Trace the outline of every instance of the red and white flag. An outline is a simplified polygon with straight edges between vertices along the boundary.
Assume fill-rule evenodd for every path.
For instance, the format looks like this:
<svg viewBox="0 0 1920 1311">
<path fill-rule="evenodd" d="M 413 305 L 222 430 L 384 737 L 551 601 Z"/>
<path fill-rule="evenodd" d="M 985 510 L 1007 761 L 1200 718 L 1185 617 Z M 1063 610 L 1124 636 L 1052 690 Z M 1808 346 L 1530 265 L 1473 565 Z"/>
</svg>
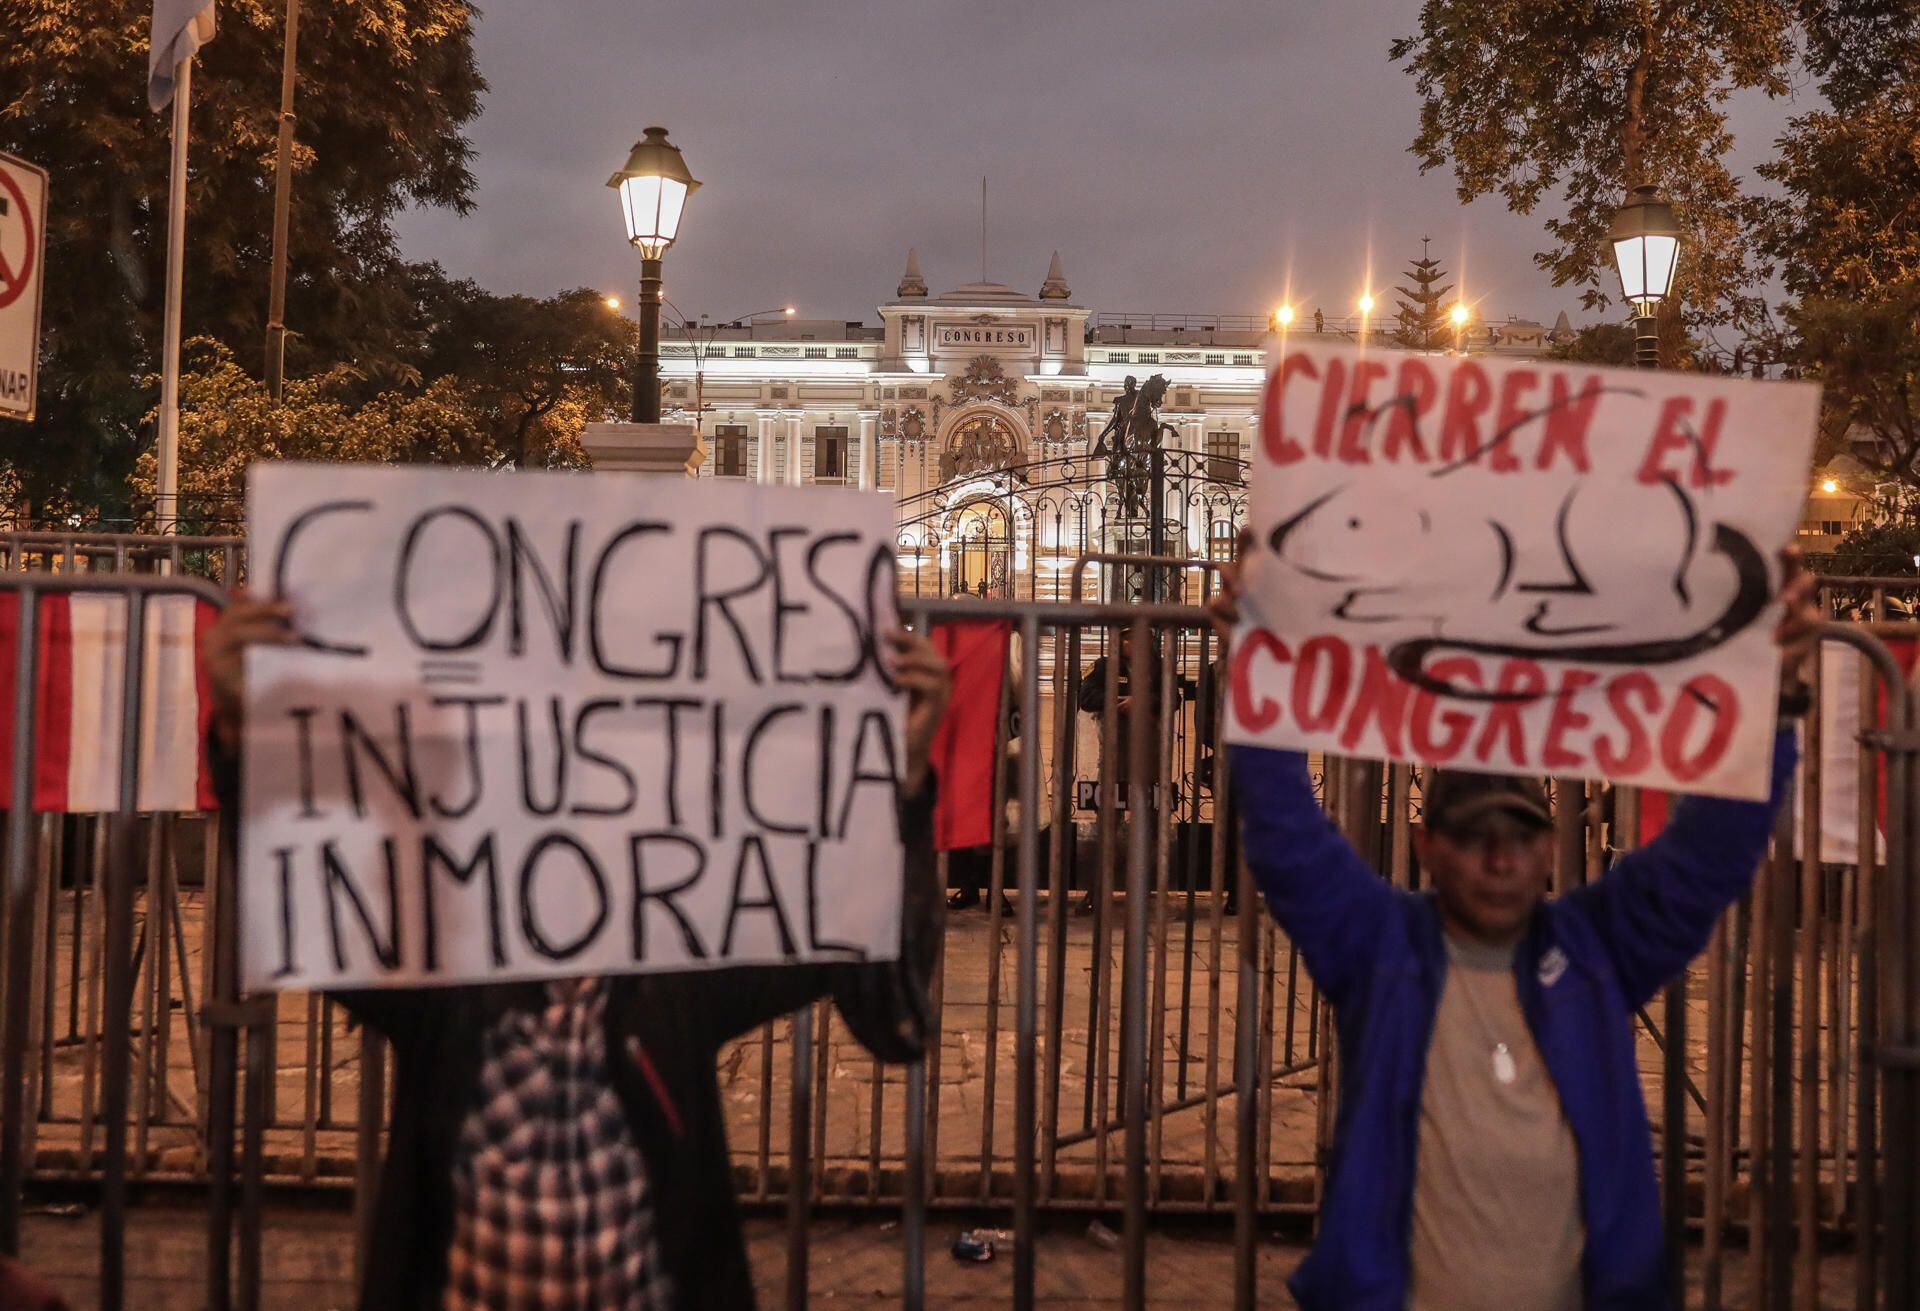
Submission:
<svg viewBox="0 0 1920 1311">
<path fill-rule="evenodd" d="M 95 814 L 119 809 L 122 713 L 128 609 L 126 597 L 110 594 L 60 593 L 42 596 L 37 608 L 33 810 Z M 146 601 L 139 732 L 138 808 L 143 811 L 204 811 L 216 806 L 205 749 L 212 700 L 198 660 L 199 636 L 218 614 L 213 607 L 188 596 L 155 596 Z M 15 688 L 19 667 L 20 593 L 0 592 L 0 810 L 12 805 Z"/>
</svg>

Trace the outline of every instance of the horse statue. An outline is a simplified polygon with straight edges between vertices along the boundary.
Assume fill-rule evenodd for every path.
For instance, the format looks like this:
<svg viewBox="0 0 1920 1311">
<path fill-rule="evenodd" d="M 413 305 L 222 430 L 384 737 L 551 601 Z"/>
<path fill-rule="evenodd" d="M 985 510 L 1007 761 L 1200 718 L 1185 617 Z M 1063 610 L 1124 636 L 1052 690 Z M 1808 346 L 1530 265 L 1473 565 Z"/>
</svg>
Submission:
<svg viewBox="0 0 1920 1311">
<path fill-rule="evenodd" d="M 1116 400 L 1115 413 L 1092 454 L 1107 456 L 1108 476 L 1119 497 L 1123 518 L 1140 518 L 1147 514 L 1154 453 L 1164 448 L 1166 439 L 1178 437 L 1172 425 L 1159 421 L 1158 412 L 1170 383 L 1163 375 L 1155 374 L 1135 392 L 1131 386 Z M 1114 434 L 1113 443 L 1106 443 L 1108 431 Z"/>
</svg>

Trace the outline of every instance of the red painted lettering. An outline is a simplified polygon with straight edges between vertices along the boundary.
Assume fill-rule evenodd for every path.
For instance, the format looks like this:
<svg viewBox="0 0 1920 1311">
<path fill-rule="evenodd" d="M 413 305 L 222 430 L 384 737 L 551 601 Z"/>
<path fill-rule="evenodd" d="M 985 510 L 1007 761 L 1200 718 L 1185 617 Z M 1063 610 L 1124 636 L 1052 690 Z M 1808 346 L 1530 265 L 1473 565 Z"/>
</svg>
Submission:
<svg viewBox="0 0 1920 1311">
<path fill-rule="evenodd" d="M 1318 379 L 1318 370 L 1309 358 L 1299 355 L 1289 355 L 1270 376 L 1266 393 L 1264 421 L 1261 426 L 1262 438 L 1269 460 L 1277 465 L 1286 465 L 1305 458 L 1305 449 L 1284 432 L 1284 405 L 1286 385 L 1296 373 L 1311 379 Z"/>
<path fill-rule="evenodd" d="M 1684 396 L 1677 396 L 1668 399 L 1662 406 L 1656 419 L 1654 435 L 1642 464 L 1636 476 L 1639 483 L 1653 485 L 1670 478 L 1678 482 L 1682 471 L 1669 470 L 1665 463 L 1668 454 L 1685 452 L 1691 444 L 1684 423 L 1692 408 L 1691 398 Z"/>
<path fill-rule="evenodd" d="M 1345 365 L 1340 359 L 1328 361 L 1326 378 L 1323 385 L 1315 425 L 1312 450 L 1316 456 L 1323 459 L 1331 457 L 1340 416 L 1341 405 L 1345 395 Z"/>
<path fill-rule="evenodd" d="M 1338 457 L 1343 463 L 1364 464 L 1372 462 L 1366 443 L 1372 417 L 1370 388 L 1388 375 L 1387 365 L 1375 360 L 1363 359 L 1354 366 L 1348 396 L 1346 417 L 1342 426 Z"/>
<path fill-rule="evenodd" d="M 1502 379 L 1496 413 L 1495 436 L 1501 438 L 1488 455 L 1488 466 L 1493 472 L 1506 473 L 1520 471 L 1521 463 L 1513 453 L 1518 431 L 1532 417 L 1525 405 L 1527 394 L 1539 387 L 1538 373 L 1530 369 L 1512 369 Z"/>
<path fill-rule="evenodd" d="M 1596 737 L 1593 750 L 1594 760 L 1605 773 L 1632 775 L 1643 771 L 1652 761 L 1652 745 L 1639 711 L 1630 703 L 1629 696 L 1637 696 L 1647 717 L 1660 713 L 1662 700 L 1655 680 L 1644 671 L 1633 671 L 1611 680 L 1606 689 L 1606 700 L 1613 715 L 1625 731 L 1627 739 L 1624 749 L 1616 751 L 1607 736 Z"/>
<path fill-rule="evenodd" d="M 1409 356 L 1401 364 L 1396 382 L 1396 396 L 1390 403 L 1380 453 L 1382 461 L 1394 462 L 1407 458 L 1424 464 L 1429 458 L 1419 434 L 1418 423 L 1432 411 L 1438 390 L 1432 371 L 1419 356 Z"/>
<path fill-rule="evenodd" d="M 1484 763 L 1492 757 L 1502 735 L 1506 738 L 1504 756 L 1508 763 L 1525 767 L 1528 757 L 1521 713 L 1547 686 L 1546 676 L 1538 664 L 1528 659 L 1511 658 L 1502 666 L 1494 690 L 1503 694 L 1519 694 L 1518 698 L 1492 702 L 1473 752 L 1476 759 Z"/>
<path fill-rule="evenodd" d="M 1439 700 L 1433 693 L 1422 689 L 1415 696 L 1410 717 L 1410 735 L 1413 755 L 1418 759 L 1444 765 L 1452 761 L 1464 746 L 1475 721 L 1470 713 L 1456 709 L 1446 710 L 1437 717 L 1445 729 L 1445 736 L 1434 736 L 1434 712 Z M 1428 669 L 1432 677 L 1451 686 L 1469 686 L 1476 690 L 1484 686 L 1477 661 L 1470 657 L 1454 656 L 1435 661 Z"/>
<path fill-rule="evenodd" d="M 1443 462 L 1467 461 L 1476 457 L 1480 446 L 1480 422 L 1492 403 L 1492 390 L 1484 371 L 1472 361 L 1464 360 L 1455 367 L 1448 383 L 1442 420 L 1439 455 Z"/>
<path fill-rule="evenodd" d="M 1339 721 L 1350 688 L 1352 675 L 1352 653 L 1345 641 L 1334 636 L 1319 636 L 1303 644 L 1292 683 L 1292 708 L 1296 721 L 1303 730 L 1317 732 L 1328 729 Z M 1326 685 L 1319 693 L 1316 705 L 1316 684 Z"/>
<path fill-rule="evenodd" d="M 1387 755 L 1402 756 L 1403 730 L 1411 687 L 1393 672 L 1377 647 L 1367 646 L 1364 653 L 1361 680 L 1347 722 L 1340 739 L 1343 749 L 1352 752 L 1360 741 L 1370 720 L 1376 725 Z"/>
<path fill-rule="evenodd" d="M 1660 734 L 1660 761 L 1676 780 L 1683 784 L 1697 780 L 1719 763 L 1732 739 L 1739 717 L 1737 698 L 1731 686 L 1716 676 L 1700 673 L 1684 684 Z M 1713 716 L 1706 741 L 1689 755 L 1688 740 L 1693 734 L 1694 719 L 1702 709 Z"/>
<path fill-rule="evenodd" d="M 1563 453 L 1577 471 L 1585 474 L 1590 468 L 1587 445 L 1587 437 L 1600 400 L 1602 382 L 1597 376 L 1584 380 L 1577 398 L 1571 395 L 1570 381 L 1563 375 L 1556 373 L 1550 377 L 1550 408 L 1546 417 L 1544 434 L 1538 453 L 1536 467 L 1543 471 L 1550 469 L 1557 453 Z"/>
<path fill-rule="evenodd" d="M 1561 685 L 1553 700 L 1541 762 L 1542 768 L 1550 772 L 1574 769 L 1584 765 L 1586 757 L 1566 744 L 1566 734 L 1586 730 L 1591 724 L 1591 716 L 1574 710 L 1574 703 L 1580 692 L 1598 681 L 1597 675 L 1582 670 L 1566 670 L 1562 676 Z"/>
<path fill-rule="evenodd" d="M 1256 629 L 1246 635 L 1240 642 L 1233 655 L 1231 667 L 1231 692 L 1235 715 L 1241 725 L 1255 732 L 1265 731 L 1278 721 L 1281 711 L 1278 699 L 1269 696 L 1256 698 L 1252 688 L 1251 665 L 1256 654 L 1264 652 L 1277 664 L 1291 659 L 1290 652 L 1278 637 L 1268 630 Z"/>
</svg>

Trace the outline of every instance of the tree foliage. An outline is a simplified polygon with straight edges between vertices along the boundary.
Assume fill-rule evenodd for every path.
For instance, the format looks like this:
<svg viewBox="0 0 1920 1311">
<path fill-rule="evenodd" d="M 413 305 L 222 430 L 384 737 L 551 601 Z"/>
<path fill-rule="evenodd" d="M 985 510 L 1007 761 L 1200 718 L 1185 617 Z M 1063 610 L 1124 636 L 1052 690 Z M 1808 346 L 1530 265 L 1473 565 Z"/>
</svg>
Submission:
<svg viewBox="0 0 1920 1311">
<path fill-rule="evenodd" d="M 1853 576 L 1912 576 L 1920 574 L 1920 525 L 1910 521 L 1887 521 L 1862 524 L 1851 529 L 1836 545 L 1834 551 L 1818 562 L 1819 572 Z"/>
<path fill-rule="evenodd" d="M 66 490 L 86 500 L 122 496 L 137 451 L 151 442 L 153 390 L 142 382 L 157 369 L 161 330 L 169 150 L 167 118 L 148 111 L 145 98 L 150 6 L 118 0 L 13 0 L 0 46 L 0 148 L 45 166 L 51 173 L 41 419 L 10 437 L 9 463 L 29 496 L 42 500 Z M 477 114 L 484 85 L 471 52 L 471 6 L 464 0 L 369 0 L 303 8 L 288 299 L 288 372 L 357 378 L 368 391 L 407 374 L 408 277 L 398 253 L 391 220 L 407 205 L 468 207 L 473 185 L 464 126 Z M 184 322 L 189 333 L 211 335 L 256 369 L 263 351 L 284 10 L 281 0 L 222 0 L 219 36 L 202 50 L 194 81 Z"/>
<path fill-rule="evenodd" d="M 1583 287 L 1588 309 L 1606 308 L 1613 275 L 1607 233 L 1614 214 L 1632 185 L 1657 183 L 1671 200 L 1686 236 L 1676 289 L 1688 322 L 1746 324 L 1758 315 L 1755 260 L 1745 223 L 1750 204 L 1724 160 L 1731 143 L 1724 104 L 1737 88 L 1785 93 L 1803 0 L 1425 0 L 1417 33 L 1395 42 L 1390 51 L 1414 79 L 1421 99 L 1420 127 L 1411 148 L 1425 170 L 1451 165 L 1462 202 L 1497 193 L 1515 213 L 1529 214 L 1551 197 L 1561 202 L 1544 224 L 1552 245 L 1535 258 L 1557 285 Z"/>
<path fill-rule="evenodd" d="M 1427 253 L 1427 242 L 1423 238 L 1423 256 L 1411 262 L 1406 274 L 1413 287 L 1400 286 L 1395 289 L 1402 298 L 1398 303 L 1398 327 L 1393 335 L 1396 343 L 1408 349 L 1427 351 L 1440 349 L 1447 344 L 1449 330 L 1444 299 L 1454 284 L 1440 284 L 1447 275 L 1440 262 Z"/>
</svg>

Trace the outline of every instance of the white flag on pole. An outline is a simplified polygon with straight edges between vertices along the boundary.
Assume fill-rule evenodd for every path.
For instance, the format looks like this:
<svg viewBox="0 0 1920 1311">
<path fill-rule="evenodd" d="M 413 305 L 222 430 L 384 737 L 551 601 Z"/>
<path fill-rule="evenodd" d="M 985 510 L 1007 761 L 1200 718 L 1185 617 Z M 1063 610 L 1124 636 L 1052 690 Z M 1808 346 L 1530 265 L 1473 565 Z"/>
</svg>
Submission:
<svg viewBox="0 0 1920 1311">
<path fill-rule="evenodd" d="M 154 0 L 149 67 L 149 107 L 157 112 L 166 108 L 173 99 L 177 68 L 182 61 L 191 57 L 214 36 L 216 28 L 216 0 Z"/>
</svg>

